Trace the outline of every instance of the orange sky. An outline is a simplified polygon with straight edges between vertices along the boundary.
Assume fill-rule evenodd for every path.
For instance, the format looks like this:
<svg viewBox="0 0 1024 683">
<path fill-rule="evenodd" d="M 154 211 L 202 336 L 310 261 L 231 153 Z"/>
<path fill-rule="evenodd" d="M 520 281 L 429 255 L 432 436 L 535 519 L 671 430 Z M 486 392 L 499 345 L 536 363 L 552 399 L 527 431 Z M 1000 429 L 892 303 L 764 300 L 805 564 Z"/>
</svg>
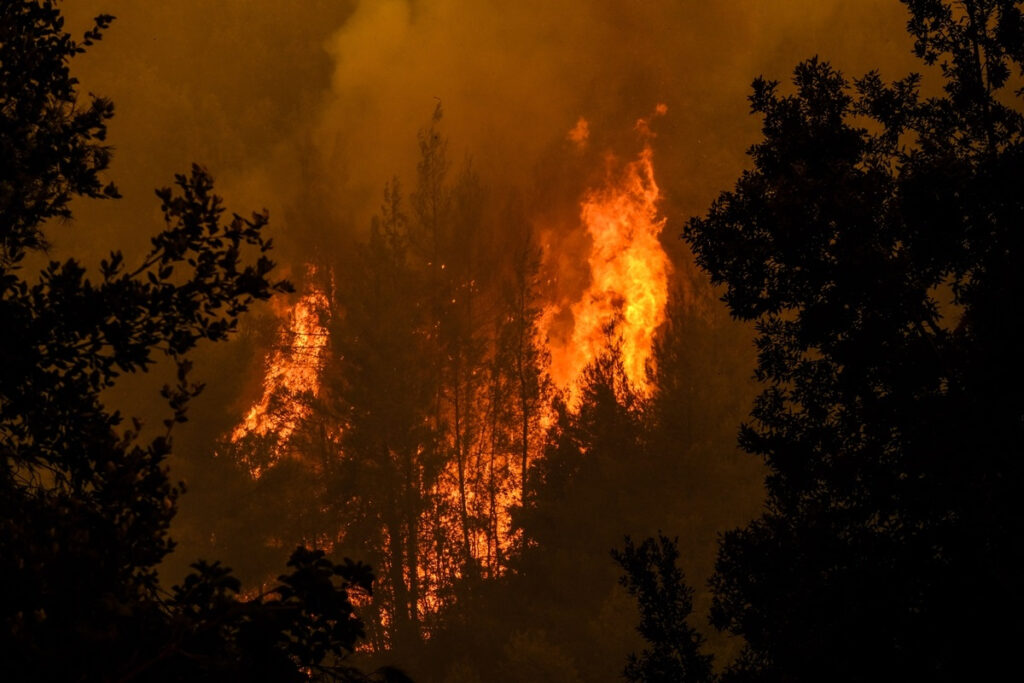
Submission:
<svg viewBox="0 0 1024 683">
<path fill-rule="evenodd" d="M 595 136 L 615 136 L 661 101 L 671 113 L 657 124 L 659 179 L 669 200 L 671 233 L 733 180 L 746 161 L 742 151 L 756 138 L 757 122 L 746 114 L 750 79 L 761 73 L 785 80 L 796 61 L 818 53 L 853 76 L 876 66 L 893 78 L 915 67 L 904 30 L 904 8 L 894 0 L 654 0 L 630 3 L 620 0 L 485 2 L 478 0 L 295 0 L 246 0 L 139 2 L 128 0 L 76 0 L 64 6 L 70 29 L 80 33 L 90 16 L 102 11 L 118 16 L 106 38 L 75 64 L 84 89 L 112 97 L 118 110 L 109 134 L 116 151 L 112 172 L 126 198 L 117 204 L 79 204 L 77 214 L 91 232 L 68 230 L 54 237 L 57 247 L 80 248 L 117 239 L 142 246 L 158 215 L 151 191 L 196 161 L 208 166 L 233 209 L 270 208 L 282 259 L 296 261 L 345 230 L 361 230 L 378 204 L 382 185 L 392 174 L 407 177 L 414 171 L 416 130 L 427 122 L 438 98 L 443 103 L 453 159 L 470 155 L 487 182 L 526 186 L 543 176 L 545 163 L 581 115 L 588 119 Z"/>
</svg>

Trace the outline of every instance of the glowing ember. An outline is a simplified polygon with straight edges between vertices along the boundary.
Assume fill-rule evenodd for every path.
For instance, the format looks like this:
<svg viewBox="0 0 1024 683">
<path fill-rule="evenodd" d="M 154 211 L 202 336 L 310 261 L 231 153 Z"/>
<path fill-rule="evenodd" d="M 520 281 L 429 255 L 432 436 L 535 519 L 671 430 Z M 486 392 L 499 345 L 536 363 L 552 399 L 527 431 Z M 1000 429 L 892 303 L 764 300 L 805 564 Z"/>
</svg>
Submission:
<svg viewBox="0 0 1024 683">
<path fill-rule="evenodd" d="M 278 345 L 267 357 L 261 399 L 253 404 L 242 421 L 232 432 L 230 439 L 235 444 L 249 437 L 268 437 L 273 440 L 269 463 L 255 463 L 250 457 L 244 456 L 253 478 L 259 478 L 265 467 L 280 458 L 289 439 L 302 420 L 308 416 L 310 409 L 301 396 L 318 396 L 320 385 L 320 374 L 324 364 L 328 337 L 326 321 L 330 311 L 330 303 L 324 292 L 311 285 L 290 311 L 288 323 L 283 326 Z M 314 272 L 310 269 L 308 281 L 314 282 Z"/>
<path fill-rule="evenodd" d="M 651 390 L 647 369 L 652 360 L 654 334 L 665 318 L 670 264 L 658 238 L 666 221 L 658 213 L 659 190 L 654 177 L 652 148 L 646 143 L 638 158 L 608 180 L 604 186 L 587 192 L 581 206 L 581 220 L 592 241 L 588 262 L 591 278 L 589 286 L 577 300 L 549 305 L 544 310 L 541 322 L 549 340 L 551 356 L 551 375 L 554 382 L 575 397 L 575 384 L 584 369 L 605 350 L 611 338 L 620 342 L 625 371 L 634 391 L 647 396 Z M 556 329 L 556 320 L 564 320 L 567 308 L 571 313 L 571 333 Z M 641 119 L 636 128 L 647 138 L 651 137 L 647 120 Z M 666 113 L 665 105 L 659 105 L 656 114 Z"/>
<path fill-rule="evenodd" d="M 589 123 L 584 117 L 580 117 L 575 126 L 571 129 L 567 135 L 567 139 L 571 141 L 581 148 L 585 146 L 589 136 Z"/>
</svg>

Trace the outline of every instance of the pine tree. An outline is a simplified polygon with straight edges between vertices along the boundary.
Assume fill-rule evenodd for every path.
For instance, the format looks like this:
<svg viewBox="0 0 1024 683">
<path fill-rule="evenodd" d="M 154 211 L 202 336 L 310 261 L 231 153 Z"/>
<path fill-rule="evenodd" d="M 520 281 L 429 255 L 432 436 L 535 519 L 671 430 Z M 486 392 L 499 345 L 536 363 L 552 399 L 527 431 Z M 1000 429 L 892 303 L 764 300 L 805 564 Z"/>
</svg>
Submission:
<svg viewBox="0 0 1024 683">
<path fill-rule="evenodd" d="M 337 428 L 336 458 L 328 465 L 328 500 L 347 546 L 381 566 L 382 580 L 374 605 L 389 625 L 389 634 L 374 633 L 379 645 L 389 638 L 397 645 L 418 641 L 421 634 L 421 590 L 420 569 L 425 549 L 421 548 L 421 517 L 430 508 L 429 493 L 444 464 L 437 455 L 436 436 L 428 424 L 437 370 L 422 363 L 430 348 L 428 313 L 415 293 L 422 290 L 421 276 L 411 265 L 408 254 L 408 226 L 399 185 L 393 180 L 387 187 L 380 215 L 374 219 L 367 244 L 359 245 L 338 285 L 337 302 L 340 310 L 331 333 L 332 359 L 325 372 L 327 395 L 323 409 Z"/>
</svg>

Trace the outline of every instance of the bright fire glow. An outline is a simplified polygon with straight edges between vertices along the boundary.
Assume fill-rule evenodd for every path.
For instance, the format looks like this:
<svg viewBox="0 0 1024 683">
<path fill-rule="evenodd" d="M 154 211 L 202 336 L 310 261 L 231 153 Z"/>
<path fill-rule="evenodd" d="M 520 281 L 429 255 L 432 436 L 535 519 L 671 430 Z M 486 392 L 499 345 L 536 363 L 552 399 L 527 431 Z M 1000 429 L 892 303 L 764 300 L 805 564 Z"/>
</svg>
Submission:
<svg viewBox="0 0 1024 683">
<path fill-rule="evenodd" d="M 582 203 L 580 217 L 592 242 L 588 260 L 591 279 L 589 286 L 576 301 L 557 302 L 545 307 L 541 321 L 550 343 L 552 380 L 574 398 L 577 393 L 575 385 L 585 368 L 605 350 L 610 338 L 620 341 L 625 372 L 634 390 L 645 396 L 651 392 L 647 369 L 651 362 L 655 332 L 665 319 L 670 263 L 658 239 L 666 223 L 658 211 L 660 191 L 654 177 L 653 154 L 650 143 L 646 143 L 638 158 L 610 176 L 604 185 L 587 193 Z M 564 320 L 566 308 L 571 312 L 571 331 L 566 332 L 558 323 Z M 650 134 L 647 120 L 641 119 L 636 128 L 648 138 Z M 659 105 L 656 114 L 665 113 L 664 105 Z"/>
<path fill-rule="evenodd" d="M 619 345 L 626 376 L 633 390 L 642 396 L 650 396 L 654 337 L 665 318 L 670 263 L 658 239 L 666 223 L 659 213 L 660 191 L 655 179 L 648 121 L 642 118 L 636 126 L 645 143 L 637 158 L 625 164 L 610 157 L 606 182 L 586 192 L 580 204 L 579 223 L 574 229 L 587 235 L 588 252 L 576 258 L 586 260 L 590 280 L 583 291 L 556 301 L 534 302 L 543 307 L 536 328 L 539 338 L 547 341 L 552 382 L 568 394 L 570 405 L 578 400 L 578 383 L 586 367 L 606 352 L 609 342 Z M 432 502 L 419 518 L 415 546 L 419 548 L 414 578 L 407 566 L 405 579 L 416 585 L 419 615 L 435 614 L 443 605 L 443 588 L 464 575 L 460 546 L 464 542 L 480 576 L 500 575 L 517 539 L 509 511 L 522 500 L 521 456 L 506 445 L 510 437 L 487 432 L 481 415 L 477 430 L 465 437 L 465 445 L 453 441 L 447 445 L 452 452 L 462 447 L 464 473 L 460 474 L 458 461 L 449 458 L 426 494 Z M 267 356 L 262 395 L 231 434 L 234 444 L 253 436 L 269 438 L 271 449 L 256 460 L 243 449 L 240 456 L 256 479 L 288 452 L 288 441 L 310 414 L 309 403 L 300 398 L 318 396 L 327 349 L 330 302 L 324 292 L 312 285 L 292 307 L 277 348 Z M 580 117 L 567 139 L 582 150 L 590 136 L 588 121 Z M 385 632 L 394 617 L 385 601 L 379 606 L 378 621 Z M 552 420 L 551 410 L 540 407 L 539 423 L 530 428 L 546 431 Z M 540 457 L 540 441 L 530 435 L 529 460 Z M 388 563 L 402 558 L 386 558 L 379 568 L 381 576 L 390 576 Z M 663 104 L 654 113 L 666 113 Z M 450 425 L 455 416 L 445 415 Z"/>
<path fill-rule="evenodd" d="M 309 415 L 310 409 L 306 402 L 298 399 L 304 396 L 317 396 L 320 388 L 320 375 L 324 364 L 328 338 L 326 323 L 330 310 L 329 300 L 322 290 L 310 285 L 292 308 L 279 336 L 278 346 L 267 356 L 262 395 L 232 432 L 230 439 L 235 444 L 249 436 L 268 437 L 274 439 L 269 466 L 280 457 L 289 439 L 303 419 Z M 259 478 L 265 465 L 246 458 L 252 477 Z M 311 268 L 308 279 L 311 283 L 315 279 Z"/>
</svg>

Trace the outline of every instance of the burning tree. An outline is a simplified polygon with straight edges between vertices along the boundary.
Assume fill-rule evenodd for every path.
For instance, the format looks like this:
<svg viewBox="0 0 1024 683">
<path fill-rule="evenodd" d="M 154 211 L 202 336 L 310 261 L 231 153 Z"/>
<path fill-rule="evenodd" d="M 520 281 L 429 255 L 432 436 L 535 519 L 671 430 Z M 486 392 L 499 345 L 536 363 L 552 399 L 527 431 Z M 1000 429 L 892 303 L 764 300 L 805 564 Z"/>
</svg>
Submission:
<svg viewBox="0 0 1024 683">
<path fill-rule="evenodd" d="M 386 583 L 373 606 L 386 631 L 382 642 L 417 642 L 442 605 L 451 601 L 452 587 L 459 579 L 502 572 L 502 557 L 512 540 L 506 514 L 532 440 L 516 441 L 512 432 L 521 432 L 520 416 L 528 426 L 535 424 L 542 369 L 536 365 L 536 309 L 527 302 L 514 311 L 513 285 L 529 290 L 529 263 L 521 264 L 519 280 L 502 294 L 499 262 L 484 215 L 479 182 L 468 168 L 453 184 L 447 181 L 445 142 L 436 129 L 440 113 L 422 133 L 418 183 L 407 205 L 396 180 L 388 185 L 380 214 L 373 220 L 368 243 L 359 247 L 337 283 L 339 314 L 332 331 L 332 364 L 323 376 L 328 392 L 321 409 L 338 421 L 337 457 L 331 468 L 332 506 L 343 543 L 364 548 L 385 570 Z M 517 388 L 519 400 L 510 406 L 503 391 Z M 516 366 L 520 372 L 518 381 L 509 375 Z"/>
<path fill-rule="evenodd" d="M 333 287 L 323 298 L 333 302 L 325 365 L 311 391 L 291 392 L 276 368 L 303 361 L 298 345 L 271 353 L 265 391 L 280 393 L 285 415 L 307 415 L 305 427 L 284 436 L 291 444 L 279 449 L 283 431 L 261 418 L 250 424 L 265 401 L 256 404 L 232 435 L 233 448 L 246 463 L 253 457 L 243 452 L 269 439 L 270 452 L 288 452 L 317 472 L 315 485 L 303 487 L 302 512 L 321 519 L 323 533 L 305 539 L 343 548 L 375 563 L 382 578 L 373 602 L 366 606 L 375 647 L 403 647 L 436 630 L 440 613 L 456 604 L 460 588 L 503 575 L 523 546 L 523 531 L 513 523 L 511 511 L 527 502 L 529 469 L 543 456 L 545 431 L 556 417 L 550 401 L 557 386 L 547 375 L 553 354 L 560 358 L 558 388 L 576 398 L 589 365 L 601 362 L 607 345 L 617 346 L 624 374 L 618 387 L 623 401 L 632 400 L 634 390 L 651 395 L 655 331 L 664 320 L 670 267 L 658 239 L 663 227 L 646 120 L 638 124 L 645 147 L 637 160 L 628 163 L 606 154 L 604 182 L 574 201 L 579 212 L 572 226 L 586 241 L 589 285 L 578 292 L 548 293 L 557 277 L 558 260 L 545 245 L 554 226 L 536 227 L 521 199 L 511 199 L 498 211 L 471 164 L 452 174 L 438 108 L 429 126 L 420 131 L 416 186 L 406 198 L 396 180 L 387 184 L 380 212 L 373 220 L 368 239 L 336 264 L 333 278 L 320 278 L 319 285 Z"/>
<path fill-rule="evenodd" d="M 374 643 L 379 647 L 391 640 L 402 643 L 419 638 L 423 600 L 426 515 L 431 506 L 431 495 L 444 464 L 427 410 L 435 394 L 436 367 L 424 367 L 424 358 L 430 357 L 430 340 L 425 322 L 426 311 L 411 293 L 422 290 L 421 274 L 412 267 L 408 253 L 408 230 L 397 183 L 388 187 L 381 215 L 373 224 L 368 243 L 357 250 L 353 268 L 339 286 L 339 301 L 345 314 L 332 333 L 332 361 L 326 374 L 327 414 L 335 416 L 340 426 L 333 464 L 328 467 L 333 519 L 346 547 L 358 547 L 377 562 L 386 580 L 373 604 L 374 623 L 388 625 L 388 632 L 374 633 Z"/>
</svg>

